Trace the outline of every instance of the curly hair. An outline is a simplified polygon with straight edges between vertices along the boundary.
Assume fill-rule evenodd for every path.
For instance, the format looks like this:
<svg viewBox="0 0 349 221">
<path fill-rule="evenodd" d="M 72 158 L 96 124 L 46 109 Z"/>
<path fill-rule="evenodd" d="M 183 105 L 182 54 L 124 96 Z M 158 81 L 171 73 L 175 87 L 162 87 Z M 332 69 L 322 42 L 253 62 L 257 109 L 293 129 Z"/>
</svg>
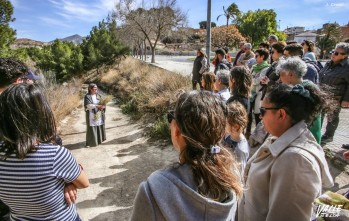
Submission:
<svg viewBox="0 0 349 221">
<path fill-rule="evenodd" d="M 303 120 L 308 124 L 312 124 L 313 120 L 325 109 L 328 104 L 327 98 L 330 98 L 326 93 L 315 86 L 309 83 L 310 84 L 297 85 L 293 87 L 289 85 L 283 84 L 277 84 L 269 89 L 265 99 L 266 99 L 276 107 L 285 109 L 286 113 L 291 117 L 293 125 Z M 298 88 L 304 88 L 299 90 Z"/>
<path fill-rule="evenodd" d="M 247 117 L 247 113 L 246 109 L 241 103 L 237 101 L 234 101 L 227 104 L 227 121 L 229 125 L 236 125 L 240 126 L 239 132 L 241 133 L 246 128 L 248 119 Z"/>
<path fill-rule="evenodd" d="M 233 68 L 230 73 L 230 80 L 234 80 L 234 84 L 232 89 L 231 87 L 231 93 L 234 95 L 238 95 L 246 97 L 249 97 L 251 92 L 252 86 L 252 76 L 250 72 L 246 67 L 242 66 L 238 66 Z"/>
<path fill-rule="evenodd" d="M 191 165 L 195 181 L 198 186 L 198 192 L 202 195 L 218 201 L 226 198 L 232 190 L 240 197 L 242 193 L 242 185 L 238 174 L 237 163 L 229 151 L 222 146 L 220 153 L 211 153 L 212 146 L 217 146 L 225 134 L 226 114 L 226 107 L 224 102 L 218 97 L 206 91 L 191 91 L 181 95 L 177 101 L 175 108 L 175 119 L 181 133 L 185 140 L 186 146 L 184 150 L 180 153 L 180 161 Z"/>
<path fill-rule="evenodd" d="M 24 75 L 28 70 L 27 66 L 23 63 L 20 61 L 10 58 L 0 58 L 0 88 L 5 87 L 13 83 L 18 78 Z"/>
<path fill-rule="evenodd" d="M 213 91 L 214 89 L 215 76 L 214 73 L 210 72 L 206 72 L 202 75 L 203 81 L 204 79 L 205 84 L 203 88 L 205 90 L 209 91 Z"/>
<path fill-rule="evenodd" d="M 46 98 L 38 85 L 29 84 L 15 84 L 17 85 L 12 85 L 1 94 L 0 99 L 0 139 L 5 143 L 1 146 L 0 151 L 5 153 L 5 157 L 13 153 L 20 159 L 24 159 L 28 153 L 36 150 L 35 146 L 38 142 L 43 143 L 47 143 L 54 142 L 56 138 L 56 126 L 54 116 L 49 104 Z"/>
<path fill-rule="evenodd" d="M 308 46 L 308 51 L 310 52 L 314 52 L 315 48 L 315 45 L 313 41 L 308 40 L 304 40 L 302 44 L 303 46 L 304 44 Z"/>
</svg>

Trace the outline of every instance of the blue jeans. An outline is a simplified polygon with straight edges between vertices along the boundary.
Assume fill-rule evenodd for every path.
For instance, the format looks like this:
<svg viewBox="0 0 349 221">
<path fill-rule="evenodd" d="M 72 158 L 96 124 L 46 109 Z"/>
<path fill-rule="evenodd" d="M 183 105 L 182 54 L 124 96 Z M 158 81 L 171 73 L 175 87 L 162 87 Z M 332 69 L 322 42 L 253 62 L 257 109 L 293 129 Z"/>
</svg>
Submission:
<svg viewBox="0 0 349 221">
<path fill-rule="evenodd" d="M 75 220 L 76 221 L 82 221 L 78 214 L 77 215 L 77 216 Z"/>
</svg>

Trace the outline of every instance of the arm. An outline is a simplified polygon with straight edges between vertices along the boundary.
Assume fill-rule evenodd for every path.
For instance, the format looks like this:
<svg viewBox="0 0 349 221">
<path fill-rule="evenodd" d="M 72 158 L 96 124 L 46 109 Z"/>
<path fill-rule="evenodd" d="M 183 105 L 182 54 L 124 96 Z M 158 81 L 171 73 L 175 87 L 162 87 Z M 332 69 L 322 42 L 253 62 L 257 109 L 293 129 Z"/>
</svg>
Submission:
<svg viewBox="0 0 349 221">
<path fill-rule="evenodd" d="M 284 220 L 285 214 L 289 214 L 288 221 L 309 221 L 312 213 L 312 204 L 314 200 L 321 192 L 321 181 L 319 168 L 315 159 L 310 160 L 303 155 L 299 153 L 299 150 L 291 151 L 287 150 L 281 154 L 275 162 L 272 168 L 271 173 L 269 192 L 269 209 L 266 221 L 275 221 Z"/>
<path fill-rule="evenodd" d="M 199 71 L 200 74 L 203 74 L 207 68 L 207 59 L 204 57 L 201 62 L 202 65 L 200 70 Z"/>
<path fill-rule="evenodd" d="M 153 198 L 151 191 L 147 182 L 142 182 L 139 187 L 135 198 L 133 210 L 130 221 L 154 220 L 153 221 L 157 220 L 156 218 L 155 211 L 153 205 L 154 205 Z"/>
<path fill-rule="evenodd" d="M 75 159 L 70 152 L 70 151 L 63 147 L 59 147 L 61 148 L 58 148 L 53 166 L 53 172 L 56 176 L 57 178 L 62 179 L 67 183 L 72 183 L 77 188 L 85 188 L 89 186 L 89 181 L 86 174 L 82 168 L 82 167 L 78 165 Z"/>
</svg>

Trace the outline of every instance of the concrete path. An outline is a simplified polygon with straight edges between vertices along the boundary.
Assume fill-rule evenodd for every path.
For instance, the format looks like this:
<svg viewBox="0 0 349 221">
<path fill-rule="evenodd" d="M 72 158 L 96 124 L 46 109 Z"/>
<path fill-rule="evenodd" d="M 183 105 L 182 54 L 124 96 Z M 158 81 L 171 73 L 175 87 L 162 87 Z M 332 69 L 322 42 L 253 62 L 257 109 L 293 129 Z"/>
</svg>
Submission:
<svg viewBox="0 0 349 221">
<path fill-rule="evenodd" d="M 85 118 L 85 113 L 82 107 L 78 109 L 64 121 L 61 127 L 63 141 L 66 148 L 70 149 L 78 162 L 82 164 L 90 179 L 90 188 L 78 190 L 78 199 L 77 204 L 78 212 L 82 220 L 103 221 L 128 220 L 132 211 L 133 201 L 139 184 L 149 176 L 152 172 L 176 161 L 177 157 L 177 153 L 172 149 L 172 146 L 164 146 L 157 143 L 151 143 L 143 136 L 144 132 L 141 126 L 132 122 L 128 117 L 122 114 L 120 108 L 110 102 L 107 106 L 106 117 L 106 126 L 107 140 L 102 144 L 96 147 L 85 148 L 85 133 L 86 129 Z"/>
</svg>

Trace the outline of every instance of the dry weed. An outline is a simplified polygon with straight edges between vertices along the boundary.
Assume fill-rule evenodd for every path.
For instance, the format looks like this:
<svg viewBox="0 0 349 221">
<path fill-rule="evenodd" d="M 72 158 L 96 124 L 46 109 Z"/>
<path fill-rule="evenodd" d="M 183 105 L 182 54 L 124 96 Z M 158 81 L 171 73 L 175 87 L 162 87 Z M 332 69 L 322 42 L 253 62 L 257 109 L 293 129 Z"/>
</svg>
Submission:
<svg viewBox="0 0 349 221">
<path fill-rule="evenodd" d="M 57 124 L 62 120 L 75 109 L 77 105 L 75 105 L 81 102 L 80 95 L 79 97 L 81 86 L 81 82 L 77 80 L 73 79 L 73 80 L 69 82 L 66 86 L 54 84 L 52 83 L 48 83 L 44 86 L 46 94 L 54 114 Z"/>
</svg>

